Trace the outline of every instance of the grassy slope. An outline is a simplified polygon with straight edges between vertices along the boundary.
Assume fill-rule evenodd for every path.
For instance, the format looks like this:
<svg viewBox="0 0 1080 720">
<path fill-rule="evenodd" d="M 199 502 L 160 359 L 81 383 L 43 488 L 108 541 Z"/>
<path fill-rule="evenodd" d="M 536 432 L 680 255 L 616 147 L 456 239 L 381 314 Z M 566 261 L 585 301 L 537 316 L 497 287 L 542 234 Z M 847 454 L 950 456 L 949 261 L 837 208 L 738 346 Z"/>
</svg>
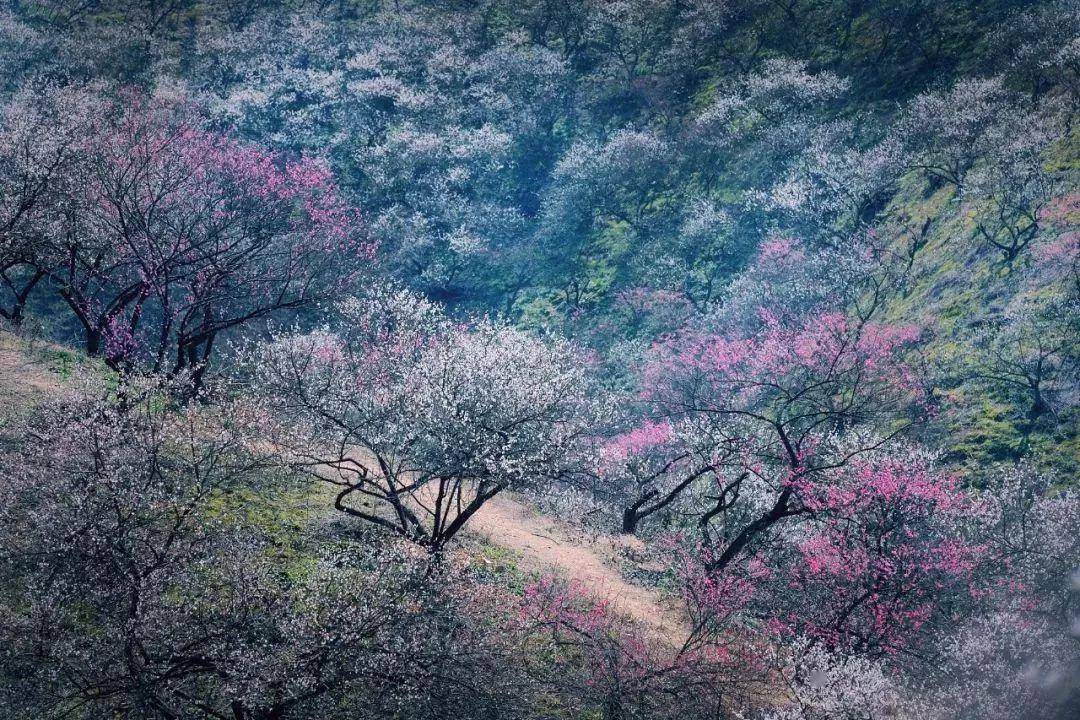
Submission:
<svg viewBox="0 0 1080 720">
<path fill-rule="evenodd" d="M 1022 453 L 1025 408 L 996 388 L 985 389 L 966 377 L 962 366 L 978 358 L 974 338 L 982 323 L 1000 313 L 1020 288 L 1019 275 L 1030 261 L 1032 248 L 1028 248 L 1011 269 L 1002 263 L 1000 252 L 979 241 L 967 208 L 950 185 L 932 190 L 922 178 L 910 178 L 893 199 L 890 209 L 893 229 L 903 239 L 899 226 L 919 227 L 928 216 L 933 221 L 924 247 L 918 252 L 913 265 L 909 292 L 891 301 L 884 318 L 892 323 L 913 323 L 929 329 L 931 337 L 924 350 L 929 367 L 940 379 L 938 390 L 942 412 L 932 428 L 950 460 L 969 472 L 993 462 L 1016 460 Z M 1080 441 L 1074 416 L 1038 426 L 1029 438 L 1031 460 L 1073 477 L 1080 468 Z M 1057 170 L 1075 172 L 1080 166 L 1080 136 L 1075 134 L 1057 145 L 1048 161 Z"/>
</svg>

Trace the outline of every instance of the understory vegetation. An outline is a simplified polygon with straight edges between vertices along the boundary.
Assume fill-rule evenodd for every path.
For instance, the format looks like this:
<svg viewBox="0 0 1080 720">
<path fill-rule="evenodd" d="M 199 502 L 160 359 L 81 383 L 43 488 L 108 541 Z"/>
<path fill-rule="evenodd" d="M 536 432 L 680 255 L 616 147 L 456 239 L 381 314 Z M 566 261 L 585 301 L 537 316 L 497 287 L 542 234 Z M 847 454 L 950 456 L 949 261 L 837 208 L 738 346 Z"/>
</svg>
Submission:
<svg viewBox="0 0 1080 720">
<path fill-rule="evenodd" d="M 1070 0 L 88 0 L 0 1 L 0 715 L 6 718 L 291 720 L 374 719 L 825 720 L 1074 718 L 1080 707 L 1080 12 Z M 571 531 L 625 550 L 601 560 L 651 598 L 634 611 L 566 568 L 545 571 L 475 527 L 507 497 Z"/>
</svg>

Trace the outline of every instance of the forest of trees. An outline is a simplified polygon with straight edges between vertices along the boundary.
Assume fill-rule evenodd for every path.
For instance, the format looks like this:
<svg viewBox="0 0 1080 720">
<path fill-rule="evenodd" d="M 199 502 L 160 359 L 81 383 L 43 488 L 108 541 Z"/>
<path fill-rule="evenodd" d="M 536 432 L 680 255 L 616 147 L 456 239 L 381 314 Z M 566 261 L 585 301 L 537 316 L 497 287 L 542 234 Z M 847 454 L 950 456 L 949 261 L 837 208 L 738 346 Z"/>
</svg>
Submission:
<svg viewBox="0 0 1080 720">
<path fill-rule="evenodd" d="M 0 3 L 0 718 L 212 720 L 588 720 L 1066 720 L 1080 713 L 1080 5 L 1071 0 L 5 0 Z M 608 563 L 669 606 L 677 619 L 660 633 L 589 583 L 503 556 L 497 538 L 474 533 L 477 518 L 506 497 L 576 533 L 627 549 Z M 31 382 L 20 364 L 36 352 L 47 360 Z"/>
</svg>

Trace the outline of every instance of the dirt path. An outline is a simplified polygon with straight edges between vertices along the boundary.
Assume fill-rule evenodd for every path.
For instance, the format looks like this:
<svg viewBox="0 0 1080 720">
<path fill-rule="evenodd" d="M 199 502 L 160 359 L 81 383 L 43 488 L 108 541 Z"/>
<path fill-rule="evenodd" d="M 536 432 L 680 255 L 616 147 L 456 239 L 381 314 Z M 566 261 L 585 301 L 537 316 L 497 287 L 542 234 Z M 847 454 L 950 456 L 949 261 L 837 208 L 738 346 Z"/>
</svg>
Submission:
<svg viewBox="0 0 1080 720">
<path fill-rule="evenodd" d="M 579 537 L 556 518 L 537 514 L 524 504 L 506 495 L 499 495 L 486 503 L 469 522 L 469 530 L 485 537 L 488 541 L 517 553 L 523 569 L 534 571 L 554 570 L 568 579 L 575 580 L 612 604 L 613 609 L 642 624 L 652 634 L 667 641 L 676 638 L 686 624 L 675 608 L 656 591 L 628 582 L 614 566 L 621 542 L 610 537 L 591 541 Z"/>
<path fill-rule="evenodd" d="M 7 426 L 29 410 L 33 404 L 60 386 L 62 380 L 53 363 L 45 359 L 42 353 L 56 348 L 40 342 L 33 349 L 10 332 L 0 331 L 0 434 L 6 431 Z"/>
<path fill-rule="evenodd" d="M 20 399 L 51 390 L 58 386 L 60 378 L 57 374 L 46 367 L 46 363 L 26 348 L 17 337 L 8 332 L 0 331 L 0 393 L 0 397 Z M 45 344 L 40 344 L 42 348 L 52 347 Z"/>
</svg>

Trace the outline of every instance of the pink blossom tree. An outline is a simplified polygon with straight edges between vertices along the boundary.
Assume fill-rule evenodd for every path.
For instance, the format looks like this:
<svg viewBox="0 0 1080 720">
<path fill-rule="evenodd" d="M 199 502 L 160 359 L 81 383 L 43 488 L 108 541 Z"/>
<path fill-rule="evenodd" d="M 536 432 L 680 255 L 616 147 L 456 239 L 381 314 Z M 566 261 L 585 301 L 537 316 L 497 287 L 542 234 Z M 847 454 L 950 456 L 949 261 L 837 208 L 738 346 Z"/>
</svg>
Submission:
<svg viewBox="0 0 1080 720">
<path fill-rule="evenodd" d="M 291 160 L 201 129 L 190 107 L 126 91 L 101 114 L 67 176 L 68 193 L 50 209 L 55 230 L 46 239 L 50 261 L 41 266 L 81 326 L 87 351 L 117 368 L 143 367 L 202 375 L 218 336 L 243 324 L 334 297 L 349 288 L 372 258 L 373 247 L 362 238 L 357 211 L 343 200 L 325 164 L 310 158 Z"/>
<path fill-rule="evenodd" d="M 964 529 L 974 527 L 982 508 L 958 488 L 956 481 L 938 474 L 916 455 L 880 455 L 855 459 L 849 466 L 800 482 L 804 511 L 766 541 L 754 544 L 741 561 L 716 572 L 716 559 L 727 547 L 682 550 L 676 555 L 696 634 L 706 638 L 731 632 L 733 627 L 753 627 L 783 642 L 803 638 L 837 652 L 898 657 L 927 645 L 950 620 L 955 609 L 971 603 L 983 587 L 983 565 L 989 558 L 985 546 L 971 539 Z"/>
<path fill-rule="evenodd" d="M 729 336 L 690 331 L 661 344 L 644 372 L 645 397 L 667 421 L 666 429 L 688 420 L 708 426 L 715 460 L 696 502 L 699 535 L 675 541 L 675 561 L 693 621 L 692 634 L 702 642 L 728 634 L 733 625 L 759 625 L 772 632 L 810 637 L 826 646 L 865 653 L 899 653 L 922 641 L 942 618 L 940 610 L 975 584 L 981 556 L 977 547 L 960 530 L 971 521 L 975 508 L 951 479 L 941 476 L 915 454 L 897 454 L 897 439 L 924 414 L 922 382 L 904 357 L 919 337 L 917 329 L 892 327 L 828 312 L 801 321 L 796 314 L 782 320 L 764 313 L 759 331 Z"/>
<path fill-rule="evenodd" d="M 647 420 L 605 441 L 599 451 L 598 487 L 608 500 L 618 503 L 622 509 L 621 532 L 632 534 L 638 532 L 640 523 L 647 518 L 671 510 L 697 485 L 706 487 L 717 482 L 717 475 L 736 453 L 738 447 L 731 439 L 715 434 L 710 424 L 691 420 L 674 423 L 664 420 L 657 422 Z"/>
<path fill-rule="evenodd" d="M 810 512 L 802 484 L 886 443 L 914 421 L 921 390 L 918 379 L 902 358 L 903 351 L 918 339 L 918 330 L 855 321 L 837 313 L 827 313 L 801 323 L 782 322 L 766 315 L 764 329 L 748 337 L 727 337 L 698 332 L 686 333 L 660 345 L 644 374 L 648 397 L 668 416 L 698 416 L 712 419 L 719 434 L 740 449 L 732 474 L 721 484 L 713 517 L 724 526 L 725 546 L 709 565 L 721 570 L 783 520 Z M 732 526 L 733 499 L 752 494 L 757 511 Z M 858 428 L 875 428 L 883 434 L 877 436 L 854 432 Z"/>
<path fill-rule="evenodd" d="M 956 480 L 935 472 L 916 454 L 891 454 L 887 457 L 857 460 L 835 480 L 817 491 L 817 499 L 809 503 L 816 515 L 795 543 L 794 563 L 782 575 L 788 587 L 776 587 L 776 597 L 782 600 L 778 623 L 790 623 L 797 632 L 827 644 L 863 653 L 900 653 L 917 649 L 919 641 L 950 618 L 946 609 L 959 598 L 961 603 L 980 590 L 979 570 L 987 557 L 986 548 L 965 535 L 982 509 L 960 487 Z"/>
</svg>

